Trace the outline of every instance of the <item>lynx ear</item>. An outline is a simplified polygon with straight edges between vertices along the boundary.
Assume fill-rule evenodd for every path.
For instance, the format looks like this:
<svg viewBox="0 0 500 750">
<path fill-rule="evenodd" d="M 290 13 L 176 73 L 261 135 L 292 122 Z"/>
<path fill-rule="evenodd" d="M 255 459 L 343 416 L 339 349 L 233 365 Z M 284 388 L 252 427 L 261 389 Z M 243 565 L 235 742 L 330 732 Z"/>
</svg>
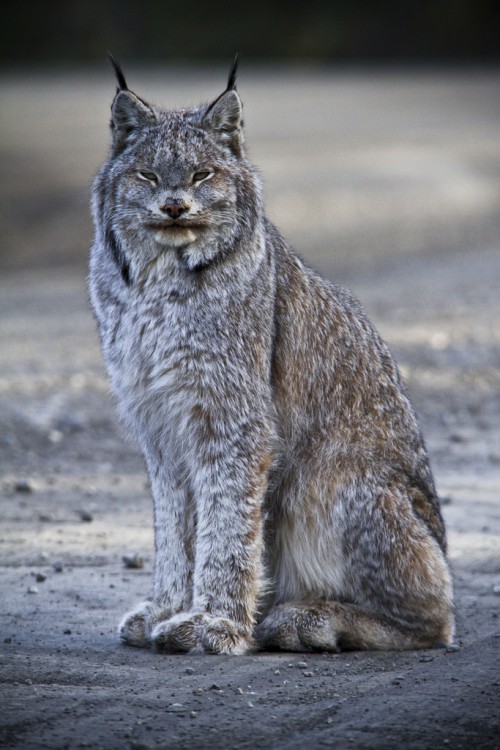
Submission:
<svg viewBox="0 0 500 750">
<path fill-rule="evenodd" d="M 202 119 L 202 124 L 207 130 L 211 130 L 219 139 L 228 145 L 238 156 L 241 152 L 244 139 L 243 134 L 243 111 L 242 104 L 236 89 L 236 79 L 238 60 L 237 54 L 231 68 L 226 89 L 206 110 Z"/>
<path fill-rule="evenodd" d="M 132 142 L 139 131 L 147 125 L 155 122 L 155 114 L 149 105 L 129 90 L 123 73 L 117 61 L 109 54 L 109 59 L 114 69 L 117 78 L 118 86 L 111 108 L 112 115 L 111 120 L 111 127 L 113 135 L 113 145 L 117 152 L 123 149 L 128 143 Z"/>
</svg>

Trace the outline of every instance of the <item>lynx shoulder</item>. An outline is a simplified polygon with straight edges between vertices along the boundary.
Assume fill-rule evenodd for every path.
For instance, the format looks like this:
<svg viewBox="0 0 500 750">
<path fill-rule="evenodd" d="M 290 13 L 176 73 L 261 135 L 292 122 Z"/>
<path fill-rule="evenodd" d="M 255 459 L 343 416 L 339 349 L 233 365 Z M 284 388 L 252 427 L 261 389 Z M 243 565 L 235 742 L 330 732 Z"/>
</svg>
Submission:
<svg viewBox="0 0 500 750">
<path fill-rule="evenodd" d="M 153 594 L 125 616 L 118 630 L 125 643 L 168 651 L 241 654 L 254 647 L 308 650 L 419 648 L 453 640 L 452 588 L 446 557 L 445 530 L 424 444 L 409 398 L 389 351 L 352 296 L 306 268 L 265 216 L 260 178 L 245 154 L 241 105 L 232 68 L 226 90 L 208 106 L 172 111 L 157 108 L 130 91 L 116 62 L 118 89 L 112 104 L 110 156 L 96 177 L 93 194 L 95 236 L 91 254 L 89 287 L 111 384 L 123 419 L 144 452 L 154 501 L 155 565 Z"/>
</svg>

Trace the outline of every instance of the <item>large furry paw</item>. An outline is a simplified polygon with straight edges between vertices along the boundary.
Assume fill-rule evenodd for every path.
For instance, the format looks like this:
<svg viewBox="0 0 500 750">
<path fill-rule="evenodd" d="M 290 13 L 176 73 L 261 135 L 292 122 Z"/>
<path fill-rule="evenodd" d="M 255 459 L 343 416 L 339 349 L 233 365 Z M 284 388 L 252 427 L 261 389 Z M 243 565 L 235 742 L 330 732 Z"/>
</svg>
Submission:
<svg viewBox="0 0 500 750">
<path fill-rule="evenodd" d="M 151 633 L 154 626 L 160 621 L 165 620 L 168 616 L 167 612 L 149 601 L 143 601 L 131 611 L 124 616 L 118 627 L 118 632 L 121 639 L 128 644 L 137 647 L 147 647 L 151 645 Z"/>
<path fill-rule="evenodd" d="M 153 629 L 151 639 L 154 647 L 159 651 L 170 653 L 181 652 L 242 655 L 246 653 L 253 647 L 251 636 L 244 627 L 226 618 L 213 616 L 201 613 L 179 613 L 167 620 L 158 623 Z"/>
<path fill-rule="evenodd" d="M 338 635 L 330 618 L 326 618 L 312 606 L 290 603 L 274 607 L 257 627 L 255 634 L 258 645 L 262 648 L 271 650 L 278 649 L 289 651 L 307 652 L 317 650 L 338 651 Z"/>
</svg>

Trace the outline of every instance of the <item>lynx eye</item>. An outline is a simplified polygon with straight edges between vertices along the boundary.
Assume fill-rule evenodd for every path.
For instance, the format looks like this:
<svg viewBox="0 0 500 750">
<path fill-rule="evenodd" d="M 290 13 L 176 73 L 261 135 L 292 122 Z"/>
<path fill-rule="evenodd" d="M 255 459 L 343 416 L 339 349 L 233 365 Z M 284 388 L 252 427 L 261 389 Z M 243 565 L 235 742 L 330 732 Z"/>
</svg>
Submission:
<svg viewBox="0 0 500 750">
<path fill-rule="evenodd" d="M 193 174 L 193 182 L 200 182 L 205 180 L 212 175 L 212 172 L 208 171 L 200 171 Z"/>
<path fill-rule="evenodd" d="M 150 171 L 142 170 L 141 170 L 137 172 L 137 176 L 141 179 L 150 182 L 157 183 L 158 179 L 156 174 Z"/>
</svg>

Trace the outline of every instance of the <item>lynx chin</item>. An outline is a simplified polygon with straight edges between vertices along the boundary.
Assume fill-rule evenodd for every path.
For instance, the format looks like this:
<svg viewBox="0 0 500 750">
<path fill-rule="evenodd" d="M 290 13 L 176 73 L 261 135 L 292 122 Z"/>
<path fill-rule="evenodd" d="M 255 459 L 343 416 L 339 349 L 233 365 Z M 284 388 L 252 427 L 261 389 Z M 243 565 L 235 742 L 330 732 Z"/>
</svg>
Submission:
<svg viewBox="0 0 500 750">
<path fill-rule="evenodd" d="M 154 501 L 155 555 L 153 597 L 136 605 L 119 624 L 119 636 L 128 644 L 169 652 L 243 654 L 256 647 L 294 651 L 357 649 L 415 649 L 452 641 L 454 632 L 451 577 L 446 559 L 445 530 L 424 444 L 407 392 L 391 355 L 355 299 L 305 266 L 265 215 L 261 179 L 245 155 L 241 101 L 236 90 L 236 63 L 232 68 L 226 90 L 210 104 L 191 109 L 167 110 L 151 105 L 129 90 L 119 64 L 113 61 L 119 86 L 112 104 L 110 156 L 96 177 L 93 192 L 94 241 L 91 254 L 89 286 L 107 368 L 122 420 L 143 449 Z"/>
</svg>

